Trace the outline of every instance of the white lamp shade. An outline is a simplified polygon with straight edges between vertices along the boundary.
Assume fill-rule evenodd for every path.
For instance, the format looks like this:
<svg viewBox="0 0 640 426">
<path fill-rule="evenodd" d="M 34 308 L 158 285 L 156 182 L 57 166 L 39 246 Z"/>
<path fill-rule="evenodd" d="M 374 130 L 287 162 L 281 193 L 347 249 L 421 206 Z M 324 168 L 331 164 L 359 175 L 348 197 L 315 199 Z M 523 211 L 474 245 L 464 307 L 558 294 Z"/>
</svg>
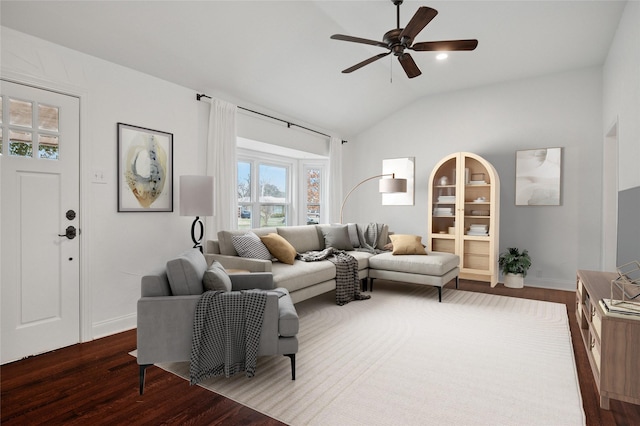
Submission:
<svg viewBox="0 0 640 426">
<path fill-rule="evenodd" d="M 379 179 L 379 193 L 396 193 L 407 192 L 407 179 L 399 178 L 392 178 L 388 179 Z"/>
<path fill-rule="evenodd" d="M 180 176 L 180 216 L 213 216 L 213 177 L 209 176 L 201 176 L 190 175 L 186 176 Z"/>
</svg>

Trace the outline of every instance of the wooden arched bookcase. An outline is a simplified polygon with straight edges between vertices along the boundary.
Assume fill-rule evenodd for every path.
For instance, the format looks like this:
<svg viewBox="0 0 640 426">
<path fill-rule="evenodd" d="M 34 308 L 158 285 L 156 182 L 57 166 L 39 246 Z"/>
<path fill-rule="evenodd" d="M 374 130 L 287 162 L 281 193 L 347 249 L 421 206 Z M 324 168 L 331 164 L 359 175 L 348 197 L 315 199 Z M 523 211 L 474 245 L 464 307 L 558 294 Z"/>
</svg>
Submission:
<svg viewBox="0 0 640 426">
<path fill-rule="evenodd" d="M 488 282 L 494 287 L 498 280 L 498 271 L 500 184 L 498 175 L 493 165 L 478 155 L 467 152 L 460 152 L 449 155 L 438 162 L 430 175 L 428 204 L 429 208 L 428 219 L 428 250 L 453 253 L 460 256 L 460 278 Z"/>
</svg>

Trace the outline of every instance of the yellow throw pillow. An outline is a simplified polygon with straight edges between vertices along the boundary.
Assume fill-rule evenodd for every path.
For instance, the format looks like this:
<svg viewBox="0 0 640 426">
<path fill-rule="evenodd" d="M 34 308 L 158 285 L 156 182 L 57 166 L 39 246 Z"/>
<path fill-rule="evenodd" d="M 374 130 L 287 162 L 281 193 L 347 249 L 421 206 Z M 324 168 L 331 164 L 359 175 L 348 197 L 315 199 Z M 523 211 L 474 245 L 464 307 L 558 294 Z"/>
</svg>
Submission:
<svg viewBox="0 0 640 426">
<path fill-rule="evenodd" d="M 275 233 L 270 233 L 264 236 L 260 236 L 260 238 L 271 254 L 280 261 L 287 264 L 293 264 L 297 253 L 294 247 L 285 239 L 281 236 Z"/>
<path fill-rule="evenodd" d="M 392 242 L 393 246 L 393 255 L 427 255 L 426 251 L 421 241 L 421 237 L 414 235 L 393 234 L 389 236 Z"/>
</svg>

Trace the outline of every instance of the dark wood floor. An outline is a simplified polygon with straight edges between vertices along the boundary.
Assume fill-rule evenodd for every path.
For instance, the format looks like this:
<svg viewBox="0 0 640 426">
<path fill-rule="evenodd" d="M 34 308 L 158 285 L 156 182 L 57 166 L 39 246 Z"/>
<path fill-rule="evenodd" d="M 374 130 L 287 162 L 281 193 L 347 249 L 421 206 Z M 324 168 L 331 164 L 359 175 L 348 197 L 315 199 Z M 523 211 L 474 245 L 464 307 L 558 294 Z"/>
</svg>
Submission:
<svg viewBox="0 0 640 426">
<path fill-rule="evenodd" d="M 65 348 L 0 367 L 1 383 L 1 420 L 2 425 L 57 424 L 73 425 L 102 424 L 225 425 L 281 425 L 281 423 L 225 398 L 196 386 L 190 387 L 186 381 L 154 367 L 148 369 L 144 396 L 138 395 L 138 368 L 134 358 L 127 354 L 136 347 L 136 336 L 134 330 Z M 599 409 L 599 399 L 575 318 L 575 293 L 532 288 L 508 289 L 500 285 L 492 289 L 486 284 L 460 280 L 460 289 L 563 303 L 567 305 L 584 408 L 588 425 L 640 425 L 640 406 L 611 400 L 611 411 Z"/>
</svg>

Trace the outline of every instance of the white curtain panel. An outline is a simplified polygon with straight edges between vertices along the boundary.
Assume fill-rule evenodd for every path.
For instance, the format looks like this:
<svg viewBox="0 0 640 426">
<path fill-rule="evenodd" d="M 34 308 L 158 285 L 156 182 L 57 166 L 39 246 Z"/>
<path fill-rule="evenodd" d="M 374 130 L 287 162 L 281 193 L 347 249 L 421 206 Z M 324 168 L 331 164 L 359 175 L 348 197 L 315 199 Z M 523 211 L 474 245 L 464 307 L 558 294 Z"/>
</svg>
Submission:
<svg viewBox="0 0 640 426">
<path fill-rule="evenodd" d="M 237 180 L 236 149 L 236 139 L 237 131 L 236 124 L 237 106 L 215 98 L 211 101 L 208 137 L 206 174 L 214 178 L 213 200 L 214 204 L 214 216 L 206 218 L 206 239 L 217 239 L 216 234 L 221 230 L 235 229 L 237 225 L 237 196 L 236 192 Z"/>
<path fill-rule="evenodd" d="M 342 139 L 335 137 L 331 137 L 330 144 L 329 178 L 328 213 L 329 211 L 328 219 L 329 223 L 339 223 L 340 219 L 340 209 L 342 201 Z"/>
</svg>

